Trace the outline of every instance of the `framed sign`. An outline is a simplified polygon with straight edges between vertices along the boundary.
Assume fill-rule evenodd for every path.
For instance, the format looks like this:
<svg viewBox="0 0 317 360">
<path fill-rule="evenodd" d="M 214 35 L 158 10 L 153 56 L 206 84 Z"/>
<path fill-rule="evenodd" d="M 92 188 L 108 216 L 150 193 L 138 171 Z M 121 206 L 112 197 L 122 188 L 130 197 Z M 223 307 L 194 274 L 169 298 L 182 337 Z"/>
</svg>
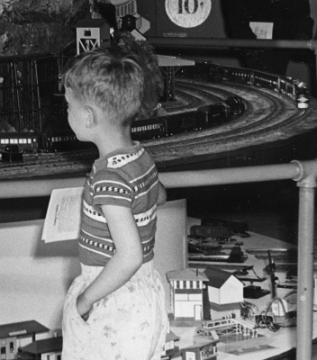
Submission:
<svg viewBox="0 0 317 360">
<path fill-rule="evenodd" d="M 165 10 L 167 15 L 171 22 L 183 28 L 193 28 L 202 24 L 207 20 L 210 14 L 212 6 L 211 0 L 165 0 Z"/>
<path fill-rule="evenodd" d="M 169 37 L 173 38 L 178 37 L 199 38 L 211 38 L 213 33 L 213 29 L 212 25 L 216 16 L 213 10 L 213 0 L 162 0 L 158 1 L 152 0 L 137 0 L 138 13 L 149 22 L 150 26 L 149 30 L 143 35 L 146 36 Z"/>
</svg>

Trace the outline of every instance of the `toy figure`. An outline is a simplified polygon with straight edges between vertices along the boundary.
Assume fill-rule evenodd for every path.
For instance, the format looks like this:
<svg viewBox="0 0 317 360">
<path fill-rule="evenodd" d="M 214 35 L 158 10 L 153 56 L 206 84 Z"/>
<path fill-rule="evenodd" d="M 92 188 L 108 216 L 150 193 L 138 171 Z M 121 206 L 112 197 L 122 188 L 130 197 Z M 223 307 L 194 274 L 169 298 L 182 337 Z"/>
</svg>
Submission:
<svg viewBox="0 0 317 360">
<path fill-rule="evenodd" d="M 143 59 L 128 47 L 123 44 L 104 50 L 100 49 L 77 56 L 67 65 L 62 74 L 62 80 L 66 90 L 65 95 L 68 105 L 68 122 L 79 140 L 93 142 L 99 150 L 99 158 L 94 162 L 92 170 L 85 184 L 82 206 L 81 232 L 79 240 L 79 258 L 83 272 L 72 284 L 65 301 L 63 321 L 63 360 L 78 359 L 90 360 L 119 359 L 137 360 L 160 359 L 166 336 L 168 322 L 164 301 L 165 297 L 162 283 L 158 273 L 153 267 L 157 206 L 165 202 L 167 194 L 158 179 L 158 174 L 155 164 L 143 147 L 131 140 L 131 123 L 141 107 L 144 93 L 148 90 L 145 80 Z M 140 47 L 139 54 L 143 53 Z"/>
</svg>

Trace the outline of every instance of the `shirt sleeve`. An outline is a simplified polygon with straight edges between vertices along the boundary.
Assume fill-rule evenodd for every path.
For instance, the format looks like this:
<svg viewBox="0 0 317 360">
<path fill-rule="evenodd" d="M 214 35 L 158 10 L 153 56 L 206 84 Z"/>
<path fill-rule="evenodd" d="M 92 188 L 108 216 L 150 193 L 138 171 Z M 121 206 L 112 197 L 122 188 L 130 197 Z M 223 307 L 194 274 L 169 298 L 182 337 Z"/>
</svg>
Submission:
<svg viewBox="0 0 317 360">
<path fill-rule="evenodd" d="M 95 175 L 94 180 L 92 185 L 93 197 L 93 206 L 99 209 L 103 205 L 113 205 L 127 207 L 131 208 L 133 199 L 133 190 L 128 181 L 118 174 L 118 173 L 105 170 L 99 172 Z"/>
</svg>

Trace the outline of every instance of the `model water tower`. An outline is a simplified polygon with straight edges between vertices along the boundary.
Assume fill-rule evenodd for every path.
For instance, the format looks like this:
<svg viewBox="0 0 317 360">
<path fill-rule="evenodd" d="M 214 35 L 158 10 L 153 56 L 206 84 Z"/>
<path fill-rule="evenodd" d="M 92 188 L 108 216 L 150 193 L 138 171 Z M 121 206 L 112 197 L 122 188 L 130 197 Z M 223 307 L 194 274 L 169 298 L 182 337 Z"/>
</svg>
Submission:
<svg viewBox="0 0 317 360">
<path fill-rule="evenodd" d="M 77 54 L 80 54 L 84 52 L 91 51 L 99 47 L 106 48 L 110 46 L 111 37 L 110 32 L 110 25 L 103 19 L 89 19 L 78 21 L 76 25 L 76 40 Z"/>
</svg>

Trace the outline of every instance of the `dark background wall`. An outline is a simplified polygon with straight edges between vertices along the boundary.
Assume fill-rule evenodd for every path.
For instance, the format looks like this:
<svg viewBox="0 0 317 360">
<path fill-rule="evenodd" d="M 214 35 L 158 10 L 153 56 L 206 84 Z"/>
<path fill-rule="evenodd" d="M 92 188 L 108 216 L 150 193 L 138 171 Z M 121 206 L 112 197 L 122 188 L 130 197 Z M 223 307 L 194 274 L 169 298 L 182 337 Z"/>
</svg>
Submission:
<svg viewBox="0 0 317 360">
<path fill-rule="evenodd" d="M 207 211 L 210 207 L 212 212 L 216 212 L 218 207 L 222 205 L 222 211 L 233 209 L 234 210 L 249 206 L 259 208 L 267 206 L 264 202 L 278 210 L 275 205 L 277 201 L 276 193 L 281 194 L 281 189 L 280 184 L 274 183 L 264 185 L 262 184 L 258 185 L 248 186 L 248 190 L 252 189 L 253 197 L 246 195 L 245 188 L 237 186 L 223 187 L 216 189 L 195 189 L 171 190 L 169 193 L 171 200 L 183 197 L 188 197 L 189 201 L 190 211 L 194 214 L 201 212 L 201 210 Z M 8 200 L 0 199 L 0 222 L 15 221 L 33 219 L 45 217 L 48 198 L 23 199 L 18 199 Z M 212 0 L 212 10 L 206 27 L 204 27 L 204 32 L 195 34 L 198 36 L 205 36 L 217 38 L 225 38 L 223 21 L 220 6 L 220 0 Z M 311 65 L 301 61 L 293 61 L 289 64 L 288 71 L 288 75 L 306 82 L 311 89 L 314 86 L 315 70 Z M 88 0 L 75 0 L 71 1 L 51 0 L 48 4 L 52 7 L 55 3 L 56 9 L 60 9 L 61 4 L 67 5 L 67 14 L 71 13 L 74 19 L 86 16 L 89 16 Z M 156 18 L 156 4 L 159 2 L 155 0 L 137 0 L 138 4 L 138 13 L 151 21 Z M 208 55 L 216 62 L 227 65 L 238 66 L 237 58 L 220 55 L 212 52 Z M 282 194 L 288 203 L 297 200 L 297 190 L 295 185 L 288 182 L 285 186 L 285 190 Z M 311 15 L 315 21 L 314 34 L 316 34 L 317 24 L 317 2 L 311 0 Z M 50 11 L 43 19 L 49 19 L 53 21 L 61 20 L 65 21 L 65 17 L 59 17 Z M 29 2 L 22 0 L 17 0 L 12 2 L 16 4 L 15 11 L 22 11 L 17 5 L 24 6 Z M 33 4 L 38 3 L 40 9 L 45 7 L 45 0 L 32 2 Z M 152 36 L 157 31 L 156 22 L 151 25 Z M 259 192 L 266 186 L 269 190 L 264 195 Z M 37 48 L 41 50 L 40 44 L 35 44 Z M 21 18 L 27 21 L 27 16 Z M 0 0 L 0 5 L 5 2 Z M 165 24 L 161 22 L 161 30 L 163 25 Z M 33 11 L 33 15 L 37 13 Z M 23 25 L 18 24 L 19 27 Z"/>
<path fill-rule="evenodd" d="M 151 27 L 145 34 L 145 36 L 166 36 L 173 33 L 177 36 L 212 38 L 225 38 L 226 36 L 223 17 L 221 7 L 221 0 L 212 0 L 212 6 L 210 15 L 204 23 L 196 27 L 184 29 L 172 23 L 166 14 L 164 8 L 165 1 L 145 0 L 137 0 L 139 14 L 151 23 Z M 312 51 L 308 51 L 309 56 L 304 56 L 300 59 L 292 60 L 289 64 L 287 72 L 287 76 L 304 81 L 315 96 L 316 91 L 315 76 L 315 58 Z M 231 55 L 227 56 L 221 51 L 210 51 L 207 55 L 218 63 L 230 66 L 239 66 L 237 58 Z M 311 15 L 315 23 L 313 32 L 315 39 L 317 30 L 317 1 L 310 0 L 311 11 Z M 159 21 L 155 21 L 158 17 Z"/>
</svg>

